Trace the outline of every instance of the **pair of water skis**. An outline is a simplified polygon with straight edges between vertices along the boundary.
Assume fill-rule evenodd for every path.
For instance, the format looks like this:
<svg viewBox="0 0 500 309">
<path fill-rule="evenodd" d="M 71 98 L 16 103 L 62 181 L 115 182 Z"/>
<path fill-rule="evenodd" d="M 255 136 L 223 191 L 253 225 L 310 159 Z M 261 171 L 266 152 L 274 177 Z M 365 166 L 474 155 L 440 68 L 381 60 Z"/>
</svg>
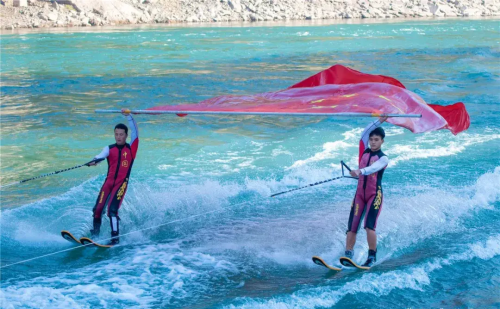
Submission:
<svg viewBox="0 0 500 309">
<path fill-rule="evenodd" d="M 339 262 L 344 266 L 350 268 L 356 268 L 364 270 L 366 270 L 370 269 L 370 267 L 362 266 L 357 264 L 349 258 L 347 257 L 340 257 Z M 313 256 L 312 259 L 313 262 L 318 265 L 323 266 L 333 271 L 340 271 L 343 269 L 342 268 L 331 266 L 328 264 L 321 258 L 317 256 Z"/>
<path fill-rule="evenodd" d="M 81 237 L 79 240 L 68 231 L 63 230 L 61 233 L 62 237 L 67 240 L 74 244 L 92 247 L 105 248 L 110 248 L 114 246 L 112 245 L 106 245 L 100 244 L 87 237 Z"/>
</svg>

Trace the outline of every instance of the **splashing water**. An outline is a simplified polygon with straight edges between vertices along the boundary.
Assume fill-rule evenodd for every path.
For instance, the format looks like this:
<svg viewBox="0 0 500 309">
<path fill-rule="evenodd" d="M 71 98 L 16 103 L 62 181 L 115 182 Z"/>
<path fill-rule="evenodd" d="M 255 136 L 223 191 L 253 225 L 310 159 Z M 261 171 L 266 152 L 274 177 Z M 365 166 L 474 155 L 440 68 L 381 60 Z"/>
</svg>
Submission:
<svg viewBox="0 0 500 309">
<path fill-rule="evenodd" d="M 370 73 L 394 76 L 430 103 L 447 104 L 463 100 L 472 118 L 471 129 L 455 137 L 445 130 L 418 135 L 386 125 L 387 136 L 383 148 L 391 162 L 384 176 L 384 207 L 378 223 L 378 265 L 368 272 L 344 271 L 334 275 L 311 263 L 311 255 L 320 255 L 333 264 L 343 251 L 349 210 L 356 182 L 346 179 L 268 199 L 271 194 L 340 175 L 340 159 L 355 167 L 359 135 L 368 120 L 268 117 L 205 117 L 137 116 L 141 141 L 128 192 L 120 210 L 122 234 L 201 214 L 208 215 L 124 236 L 119 246 L 106 251 L 82 248 L 2 269 L 0 299 L 3 308 L 138 308 L 213 307 L 222 308 L 465 307 L 497 307 L 500 237 L 496 226 L 500 216 L 500 137 L 498 24 L 497 20 L 459 20 L 320 25 L 216 27 L 165 27 L 113 28 L 102 31 L 37 32 L 2 35 L 1 182 L 7 183 L 87 161 L 113 141 L 112 129 L 123 117 L 92 114 L 93 109 L 126 107 L 141 109 L 156 105 L 195 102 L 220 94 L 248 94 L 283 89 L 337 62 Z M 72 247 L 59 234 L 63 228 L 82 236 L 90 229 L 92 209 L 106 171 L 103 165 L 93 168 L 84 168 L 9 188 L 1 192 L 1 260 L 4 265 Z M 364 230 L 359 233 L 355 261 L 363 261 L 368 253 Z M 106 218 L 102 234 L 110 234 Z"/>
</svg>

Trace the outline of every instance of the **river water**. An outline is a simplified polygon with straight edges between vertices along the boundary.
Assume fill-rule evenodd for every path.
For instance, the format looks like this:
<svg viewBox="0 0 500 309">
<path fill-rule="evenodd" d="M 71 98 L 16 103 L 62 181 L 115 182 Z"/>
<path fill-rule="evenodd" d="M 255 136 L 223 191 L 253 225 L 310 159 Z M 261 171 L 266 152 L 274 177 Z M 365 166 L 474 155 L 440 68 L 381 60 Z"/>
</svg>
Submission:
<svg viewBox="0 0 500 309">
<path fill-rule="evenodd" d="M 500 150 L 500 40 L 498 20 L 448 19 L 366 23 L 240 24 L 236 26 L 158 26 L 5 33 L 1 37 L 1 184 L 85 163 L 114 141 L 112 128 L 125 117 L 92 113 L 94 109 L 146 108 L 158 105 L 188 103 L 224 94 L 250 94 L 283 89 L 337 63 L 365 72 L 393 76 L 430 103 L 447 104 L 463 101 L 471 117 L 471 128 L 455 137 L 447 130 L 418 134 L 390 125 L 384 125 L 387 133 L 383 149 L 391 161 L 384 175 L 384 206 L 378 222 L 378 264 L 369 271 L 344 270 L 334 274 L 312 263 L 311 256 L 319 255 L 334 265 L 344 249 L 345 233 L 355 182 L 345 179 L 270 199 L 268 195 L 340 175 L 340 159 L 355 167 L 360 132 L 370 119 L 343 119 L 268 117 L 161 116 L 137 115 L 140 144 L 129 187 L 120 211 L 122 236 L 120 245 L 111 249 L 75 248 L 59 235 L 64 228 L 79 236 L 87 234 L 91 225 L 92 208 L 106 173 L 105 163 L 1 189 L 1 266 L 64 250 L 71 250 L 2 268 L 0 298 L 2 308 L 430 308 L 495 307 L 500 305 Z M 367 254 L 366 233 L 359 231 L 355 261 L 363 262 Z M 103 223 L 103 234 L 110 234 L 107 217 Z"/>
</svg>

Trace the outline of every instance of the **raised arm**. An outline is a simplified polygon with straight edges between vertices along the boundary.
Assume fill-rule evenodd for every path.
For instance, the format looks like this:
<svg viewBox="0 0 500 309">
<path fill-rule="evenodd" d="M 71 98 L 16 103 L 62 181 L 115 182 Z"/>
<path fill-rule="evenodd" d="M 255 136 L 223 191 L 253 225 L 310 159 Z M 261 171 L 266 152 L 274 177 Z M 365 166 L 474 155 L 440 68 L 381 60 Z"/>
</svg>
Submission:
<svg viewBox="0 0 500 309">
<path fill-rule="evenodd" d="M 358 164 L 360 163 L 361 159 L 362 156 L 364 152 L 369 146 L 369 136 L 372 131 L 379 127 L 384 122 L 389 118 L 387 116 L 383 116 L 369 124 L 364 130 L 361 136 L 359 147 L 359 151 Z"/>
<path fill-rule="evenodd" d="M 359 146 L 359 151 L 358 164 L 360 163 L 361 159 L 362 156 L 364 152 L 369 146 L 369 136 L 371 132 L 381 125 L 383 121 L 382 122 L 379 118 L 368 125 L 364 130 L 361 136 Z"/>
<path fill-rule="evenodd" d="M 130 114 L 126 116 L 129 124 L 130 132 L 130 144 L 132 152 L 132 157 L 135 159 L 138 148 L 139 143 L 138 132 L 137 124 L 136 123 L 132 116 Z"/>
<path fill-rule="evenodd" d="M 93 160 L 97 160 L 99 159 L 103 160 L 109 156 L 109 146 L 105 146 L 103 149 L 99 154 L 95 156 Z M 87 165 L 88 166 L 93 166 L 97 165 L 100 161 L 96 162 L 92 162 Z"/>
</svg>

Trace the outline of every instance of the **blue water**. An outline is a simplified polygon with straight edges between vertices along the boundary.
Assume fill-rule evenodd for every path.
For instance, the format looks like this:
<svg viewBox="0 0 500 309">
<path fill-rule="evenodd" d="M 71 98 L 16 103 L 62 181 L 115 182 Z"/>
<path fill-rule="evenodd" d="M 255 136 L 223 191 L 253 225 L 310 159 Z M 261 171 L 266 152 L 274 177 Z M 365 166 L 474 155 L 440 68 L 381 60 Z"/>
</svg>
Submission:
<svg viewBox="0 0 500 309">
<path fill-rule="evenodd" d="M 417 135 L 392 125 L 385 125 L 387 135 L 383 149 L 392 162 L 384 175 L 384 206 L 378 222 L 378 265 L 371 270 L 331 273 L 311 262 L 311 255 L 319 255 L 334 265 L 343 251 L 346 226 L 356 183 L 347 179 L 269 199 L 270 194 L 340 175 L 340 159 L 355 167 L 359 135 L 369 119 L 341 119 L 268 117 L 136 116 L 140 132 L 140 146 L 126 198 L 120 210 L 122 235 L 120 246 L 107 250 L 79 248 L 1 269 L 1 308 L 454 308 L 500 307 L 500 151 L 500 34 L 498 20 L 468 20 L 462 19 L 381 23 L 302 24 L 225 27 L 143 27 L 14 33 L 1 35 L 1 184 L 7 183 L 87 162 L 106 145 L 113 143 L 113 126 L 124 119 L 121 115 L 93 114 L 93 109 L 146 108 L 158 105 L 195 102 L 221 94 L 249 94 L 283 89 L 338 62 L 364 72 L 394 76 L 428 102 L 442 104 L 464 101 L 471 117 L 471 129 L 456 136 L 445 130 Z M 80 236 L 89 232 L 93 205 L 107 169 L 103 166 L 83 168 L 1 190 L 1 265 L 6 265 L 73 247 L 58 234 L 65 228 Z M 365 231 L 359 232 L 355 261 L 363 262 L 367 254 Z M 109 222 L 104 219 L 103 234 L 109 235 Z M 170 222 L 162 227 L 134 232 Z"/>
</svg>

